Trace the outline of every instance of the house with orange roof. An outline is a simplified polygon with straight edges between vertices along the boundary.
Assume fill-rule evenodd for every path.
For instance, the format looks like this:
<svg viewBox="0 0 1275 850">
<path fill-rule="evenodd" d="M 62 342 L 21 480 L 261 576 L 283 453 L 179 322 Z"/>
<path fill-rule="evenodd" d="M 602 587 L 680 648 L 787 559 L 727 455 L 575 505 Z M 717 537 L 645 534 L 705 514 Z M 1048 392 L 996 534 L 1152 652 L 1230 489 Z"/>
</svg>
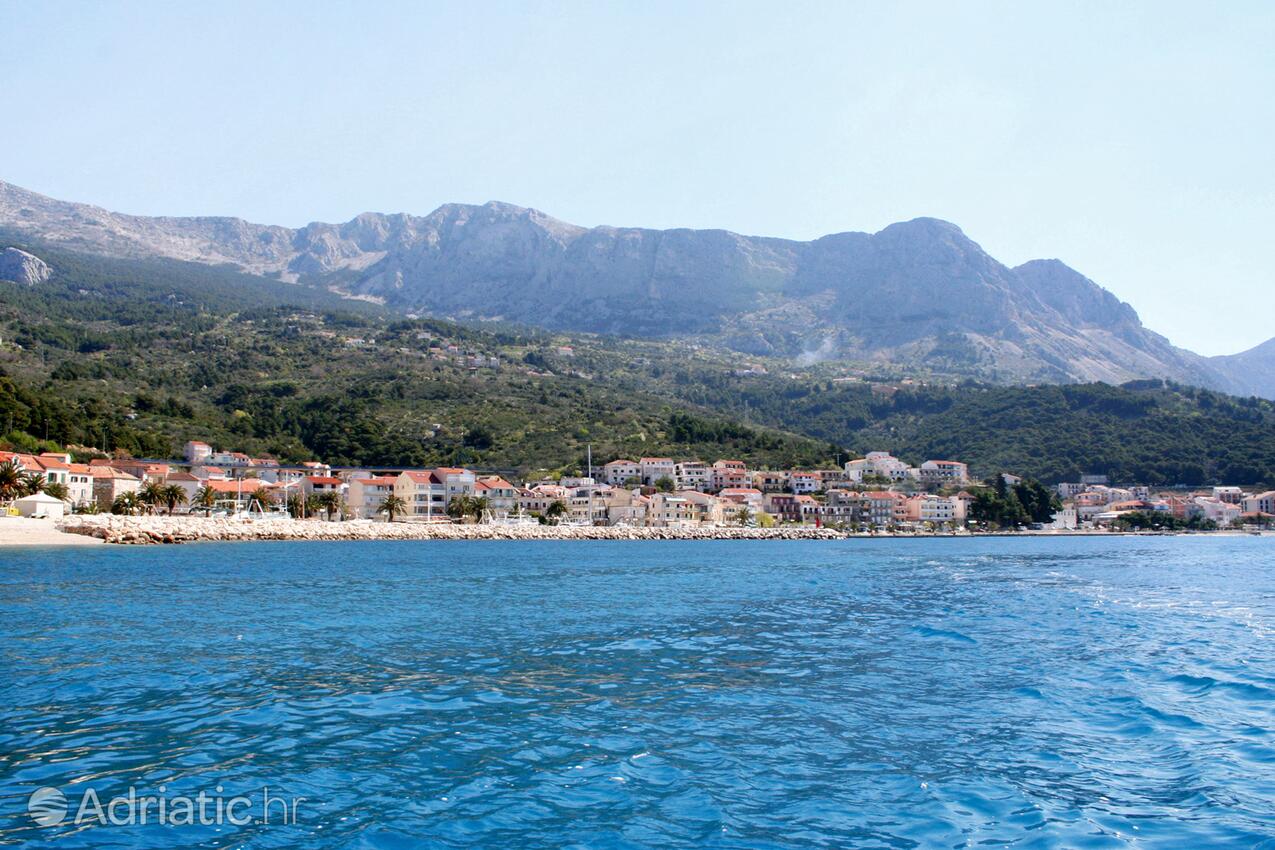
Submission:
<svg viewBox="0 0 1275 850">
<path fill-rule="evenodd" d="M 709 486 L 712 491 L 719 491 L 729 488 L 734 489 L 751 487 L 751 476 L 747 467 L 742 461 L 725 459 L 719 459 L 712 464 Z"/>
<path fill-rule="evenodd" d="M 917 494 L 905 499 L 907 521 L 914 524 L 929 524 L 942 527 L 951 527 L 963 523 L 965 519 L 964 503 L 955 498 L 931 494 Z"/>
<path fill-rule="evenodd" d="M 762 491 L 756 488 L 748 487 L 733 487 L 720 490 L 717 494 L 719 498 L 726 502 L 748 507 L 750 510 L 759 511 L 763 509 L 764 497 Z"/>
<path fill-rule="evenodd" d="M 397 476 L 364 476 L 351 478 L 348 483 L 347 503 L 355 518 L 366 519 L 375 519 L 380 515 L 379 507 L 387 497 L 394 494 Z"/>
<path fill-rule="evenodd" d="M 792 471 L 788 473 L 789 488 L 796 494 L 809 494 L 823 491 L 823 484 L 821 476 L 817 472 L 801 471 Z"/>
<path fill-rule="evenodd" d="M 777 518 L 783 522 L 801 522 L 801 505 L 796 494 L 788 493 L 767 493 L 764 498 L 764 506 L 765 512 Z"/>
<path fill-rule="evenodd" d="M 190 473 L 202 481 L 217 480 L 226 480 L 226 475 L 225 470 L 220 467 L 209 465 L 195 465 L 190 468 Z"/>
<path fill-rule="evenodd" d="M 136 493 L 141 489 L 142 483 L 141 479 L 127 472 L 105 464 L 89 466 L 93 480 L 93 500 L 101 510 L 109 510 L 115 499 L 125 493 Z"/>
<path fill-rule="evenodd" d="M 180 472 L 170 472 L 164 482 L 168 485 L 173 485 L 181 487 L 186 496 L 188 503 L 194 502 L 197 494 L 203 485 L 203 481 L 197 477 L 188 472 Z"/>
<path fill-rule="evenodd" d="M 518 491 L 515 486 L 500 476 L 484 476 L 477 479 L 475 485 L 475 496 L 479 498 L 485 498 L 492 513 L 497 516 L 506 515 L 515 511 L 518 505 Z"/>
<path fill-rule="evenodd" d="M 394 493 L 407 504 L 406 513 L 410 518 L 431 519 L 446 517 L 447 489 L 444 479 L 432 470 L 406 470 L 395 478 Z"/>
<path fill-rule="evenodd" d="M 570 489 L 551 482 L 541 482 L 527 488 L 520 488 L 517 497 L 518 509 L 525 513 L 534 513 L 543 514 L 556 502 L 561 502 L 565 505 L 569 504 L 572 494 Z"/>
<path fill-rule="evenodd" d="M 1253 514 L 1266 514 L 1270 515 L 1275 514 L 1275 491 L 1268 491 L 1247 497 L 1242 500 L 1242 506 L 1243 512 Z"/>
<path fill-rule="evenodd" d="M 69 477 L 71 465 L 71 455 L 66 453 L 43 452 L 35 459 L 44 469 L 46 480 L 52 483 L 58 483 L 69 487 Z"/>
<path fill-rule="evenodd" d="M 216 501 L 220 507 L 226 507 L 232 504 L 235 509 L 249 509 L 255 500 L 263 504 L 276 501 L 271 486 L 259 479 L 251 478 L 230 480 L 208 480 L 203 484 L 216 494 Z"/>
<path fill-rule="evenodd" d="M 468 469 L 448 467 L 438 467 L 432 471 L 443 482 L 446 493 L 446 500 L 449 505 L 451 500 L 461 496 L 471 497 L 475 496 L 476 474 Z"/>
<path fill-rule="evenodd" d="M 782 470 L 761 470 L 752 473 L 752 486 L 766 493 L 776 493 L 786 491 L 789 486 L 789 472 Z"/>
<path fill-rule="evenodd" d="M 306 496 L 331 492 L 344 496 L 346 491 L 346 484 L 339 477 L 329 476 L 312 475 L 302 479 L 302 489 Z"/>
<path fill-rule="evenodd" d="M 889 491 L 871 491 L 862 494 L 867 510 L 867 514 L 863 521 L 877 527 L 884 528 L 893 526 L 907 519 L 906 497 L 902 494 Z"/>
</svg>

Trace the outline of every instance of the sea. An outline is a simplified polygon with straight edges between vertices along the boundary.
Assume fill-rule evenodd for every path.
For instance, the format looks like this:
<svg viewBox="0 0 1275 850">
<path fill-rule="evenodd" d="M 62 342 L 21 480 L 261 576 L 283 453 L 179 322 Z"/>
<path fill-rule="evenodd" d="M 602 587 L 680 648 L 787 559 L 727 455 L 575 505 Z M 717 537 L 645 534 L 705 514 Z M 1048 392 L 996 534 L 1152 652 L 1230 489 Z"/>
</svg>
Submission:
<svg viewBox="0 0 1275 850">
<path fill-rule="evenodd" d="M 0 846 L 47 848 L 1275 848 L 1275 541 L 1268 537 L 1161 537 L 856 539 L 841 541 L 526 542 L 428 541 L 0 549 Z"/>
</svg>

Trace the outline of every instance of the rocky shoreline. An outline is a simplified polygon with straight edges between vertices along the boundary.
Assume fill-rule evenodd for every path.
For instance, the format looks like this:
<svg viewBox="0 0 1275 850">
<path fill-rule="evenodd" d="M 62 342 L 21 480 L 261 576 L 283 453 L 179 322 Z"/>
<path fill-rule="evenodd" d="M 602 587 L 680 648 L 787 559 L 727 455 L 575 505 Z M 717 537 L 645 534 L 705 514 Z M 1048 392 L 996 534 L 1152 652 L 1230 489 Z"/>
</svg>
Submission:
<svg viewBox="0 0 1275 850">
<path fill-rule="evenodd" d="M 109 543 L 131 545 L 174 544 L 201 542 L 427 540 L 841 540 L 852 538 L 913 538 L 1143 536 L 1239 536 L 1253 533 L 1236 531 L 1191 532 L 1113 531 L 1083 530 L 1074 531 L 970 532 L 923 534 L 900 532 L 852 533 L 835 529 L 798 526 L 763 528 L 697 526 L 652 528 L 644 527 L 502 526 L 408 522 L 390 523 L 362 520 L 331 522 L 320 520 L 239 520 L 183 516 L 133 517 L 101 514 L 97 515 L 73 515 L 48 526 L 46 537 L 59 537 L 73 543 L 73 535 Z M 1269 530 L 1260 536 L 1273 537 Z"/>
<path fill-rule="evenodd" d="M 332 522 L 317 520 L 241 520 L 195 517 L 133 517 L 113 515 L 76 515 L 65 518 L 57 525 L 61 531 L 100 539 L 108 543 L 136 545 L 239 541 L 475 540 L 831 540 L 847 538 L 847 534 L 831 529 L 795 526 L 774 528 L 718 527 L 664 527 L 505 526 L 374 522 L 363 520 Z"/>
</svg>

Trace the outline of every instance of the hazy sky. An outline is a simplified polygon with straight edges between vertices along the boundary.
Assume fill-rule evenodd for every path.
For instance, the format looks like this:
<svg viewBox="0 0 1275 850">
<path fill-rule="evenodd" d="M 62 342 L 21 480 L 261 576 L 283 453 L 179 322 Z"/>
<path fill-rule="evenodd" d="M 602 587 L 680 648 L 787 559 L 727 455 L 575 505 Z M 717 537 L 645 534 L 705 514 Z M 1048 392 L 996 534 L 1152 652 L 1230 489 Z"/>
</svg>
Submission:
<svg viewBox="0 0 1275 850">
<path fill-rule="evenodd" d="M 447 201 L 509 200 L 579 224 L 709 227 L 802 239 L 844 230 L 875 231 L 894 221 L 929 215 L 952 220 L 1002 262 L 1057 256 L 1133 304 L 1150 327 L 1203 354 L 1231 353 L 1275 335 L 1275 2 L 1245 3 L 666 3 L 165 3 L 129 4 L 0 1 L 0 88 L 6 117 L 0 130 L 0 178 L 45 194 L 139 214 L 230 214 L 277 225 L 347 219 L 364 210 L 424 213 Z"/>
</svg>

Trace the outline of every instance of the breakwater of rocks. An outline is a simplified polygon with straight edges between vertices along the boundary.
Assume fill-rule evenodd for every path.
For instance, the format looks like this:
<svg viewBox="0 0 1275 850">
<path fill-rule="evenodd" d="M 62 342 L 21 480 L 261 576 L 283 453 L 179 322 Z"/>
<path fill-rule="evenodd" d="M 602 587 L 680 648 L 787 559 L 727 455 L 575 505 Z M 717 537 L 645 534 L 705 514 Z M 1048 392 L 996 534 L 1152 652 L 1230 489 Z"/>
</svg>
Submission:
<svg viewBox="0 0 1275 850">
<path fill-rule="evenodd" d="M 355 540 L 782 540 L 844 539 L 847 535 L 833 529 L 793 526 L 769 528 L 695 526 L 663 527 L 507 526 L 404 522 L 390 523 L 361 520 L 338 522 L 318 520 L 247 520 L 177 516 L 132 517 L 112 515 L 73 515 L 58 524 L 62 531 L 99 538 L 109 543 L 142 545 L 199 542 L 284 540 L 336 541 Z"/>
</svg>

